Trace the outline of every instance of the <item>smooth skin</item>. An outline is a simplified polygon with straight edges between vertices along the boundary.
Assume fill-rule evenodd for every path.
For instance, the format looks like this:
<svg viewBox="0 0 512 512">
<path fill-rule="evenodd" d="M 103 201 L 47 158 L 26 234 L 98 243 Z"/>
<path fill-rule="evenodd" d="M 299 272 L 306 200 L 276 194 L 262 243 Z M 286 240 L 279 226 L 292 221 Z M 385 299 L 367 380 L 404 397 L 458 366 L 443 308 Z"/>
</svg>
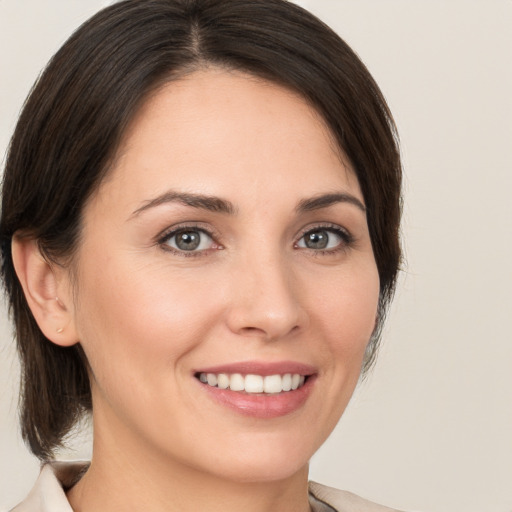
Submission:
<svg viewBox="0 0 512 512">
<path fill-rule="evenodd" d="M 280 86 L 239 72 L 208 68 L 163 86 L 144 103 L 125 134 L 114 166 L 83 211 L 83 234 L 72 271 L 46 263 L 31 240 L 16 238 L 12 246 L 16 268 L 37 321 L 49 340 L 64 346 L 81 342 L 91 367 L 94 433 L 93 461 L 87 474 L 67 494 L 75 512 L 110 511 L 309 511 L 307 496 L 308 460 L 330 434 L 350 400 L 359 377 L 365 349 L 375 325 L 379 291 L 379 279 L 368 230 L 362 194 L 351 165 L 338 150 L 322 119 L 301 97 Z M 270 362 L 292 361 L 314 366 L 316 376 L 307 399 L 297 410 L 276 418 L 253 418 L 215 401 L 195 376 L 198 369 L 245 361 Z"/>
</svg>

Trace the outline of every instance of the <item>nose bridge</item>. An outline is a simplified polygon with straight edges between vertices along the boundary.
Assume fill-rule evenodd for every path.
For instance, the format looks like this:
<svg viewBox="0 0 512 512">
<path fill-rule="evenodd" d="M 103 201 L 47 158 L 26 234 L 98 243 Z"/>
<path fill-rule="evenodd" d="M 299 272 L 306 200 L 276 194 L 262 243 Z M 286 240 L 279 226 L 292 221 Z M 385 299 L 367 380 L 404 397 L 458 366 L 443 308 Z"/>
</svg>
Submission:
<svg viewBox="0 0 512 512">
<path fill-rule="evenodd" d="M 240 258 L 238 270 L 233 280 L 234 293 L 230 316 L 230 326 L 232 330 L 240 334 L 261 336 L 267 339 L 276 339 L 284 336 L 304 325 L 305 315 L 296 292 L 293 268 L 283 255 L 281 251 L 261 246 L 259 250 L 250 251 Z"/>
</svg>

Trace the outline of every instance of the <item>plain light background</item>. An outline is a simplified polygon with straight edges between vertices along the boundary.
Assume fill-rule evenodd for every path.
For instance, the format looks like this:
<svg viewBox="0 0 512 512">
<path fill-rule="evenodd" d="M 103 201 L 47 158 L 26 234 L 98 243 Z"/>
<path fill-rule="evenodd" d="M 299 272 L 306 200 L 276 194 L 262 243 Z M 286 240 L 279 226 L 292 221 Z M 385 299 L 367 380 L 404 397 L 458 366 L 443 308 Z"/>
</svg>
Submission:
<svg viewBox="0 0 512 512">
<path fill-rule="evenodd" d="M 348 489 L 367 498 L 405 510 L 432 512 L 512 512 L 512 289 L 512 0 L 308 0 L 299 2 L 331 25 L 359 54 L 380 85 L 395 116 L 401 136 L 405 170 L 405 203 L 403 231 L 406 259 L 400 285 L 383 338 L 383 345 L 377 366 L 368 381 L 360 386 L 339 426 L 311 463 L 311 478 L 332 486 Z M 2 159 L 24 98 L 47 60 L 82 21 L 109 2 L 96 0 L 0 0 L 0 153 Z M 16 410 L 18 369 L 5 308 L 0 319 L 0 508 L 13 506 L 29 491 L 38 473 L 38 462 L 28 454 L 17 433 Z M 80 438 L 77 451 L 63 454 L 67 459 L 87 455 L 87 445 Z"/>
</svg>

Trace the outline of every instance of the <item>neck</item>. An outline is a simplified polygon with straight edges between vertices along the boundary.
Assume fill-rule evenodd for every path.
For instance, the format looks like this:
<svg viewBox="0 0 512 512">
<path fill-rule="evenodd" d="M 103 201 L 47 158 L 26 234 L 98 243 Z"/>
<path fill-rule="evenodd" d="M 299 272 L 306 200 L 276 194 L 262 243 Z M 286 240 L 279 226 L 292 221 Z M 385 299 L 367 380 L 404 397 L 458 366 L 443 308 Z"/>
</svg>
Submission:
<svg viewBox="0 0 512 512">
<path fill-rule="evenodd" d="M 267 481 L 239 481 L 209 473 L 163 456 L 159 453 L 153 453 L 144 446 L 139 450 L 136 443 L 119 443 L 120 439 L 102 439 L 96 436 L 90 468 L 82 478 L 67 494 L 74 512 L 111 511 L 123 510 L 127 512 L 144 510 L 148 512 L 189 512 L 203 510 L 210 512 L 268 512 L 278 510 L 282 512 L 309 512 L 307 483 L 308 469 L 306 465 L 291 476 L 282 479 Z"/>
</svg>

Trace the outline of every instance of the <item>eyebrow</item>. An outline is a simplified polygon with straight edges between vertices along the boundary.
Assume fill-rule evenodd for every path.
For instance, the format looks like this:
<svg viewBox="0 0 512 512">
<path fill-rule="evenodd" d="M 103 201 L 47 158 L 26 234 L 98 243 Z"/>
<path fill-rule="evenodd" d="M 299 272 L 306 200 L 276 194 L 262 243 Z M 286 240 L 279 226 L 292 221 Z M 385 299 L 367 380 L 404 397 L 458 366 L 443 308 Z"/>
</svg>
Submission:
<svg viewBox="0 0 512 512">
<path fill-rule="evenodd" d="M 151 200 L 145 201 L 143 205 L 136 209 L 131 215 L 132 218 L 147 210 L 161 205 L 167 203 L 180 203 L 186 206 L 229 215 L 236 215 L 237 209 L 232 202 L 218 197 L 199 194 L 173 191 L 168 191 Z M 326 208 L 338 203 L 346 203 L 354 205 L 364 213 L 366 213 L 366 208 L 362 202 L 357 198 L 350 194 L 340 192 L 323 194 L 301 200 L 296 207 L 297 213 L 302 213 L 316 210 Z"/>
<path fill-rule="evenodd" d="M 218 197 L 191 193 L 185 193 L 174 191 L 169 191 L 151 200 L 147 201 L 140 207 L 133 212 L 131 216 L 136 216 L 149 209 L 163 204 L 176 202 L 184 205 L 219 213 L 223 213 L 233 215 L 236 213 L 236 207 L 229 201 Z"/>
<path fill-rule="evenodd" d="M 299 212 L 307 212 L 329 207 L 338 203 L 346 203 L 354 205 L 364 213 L 366 213 L 366 208 L 360 200 L 351 194 L 343 193 L 330 193 L 326 194 L 322 194 L 309 198 L 301 200 L 298 204 L 296 210 Z"/>
</svg>

